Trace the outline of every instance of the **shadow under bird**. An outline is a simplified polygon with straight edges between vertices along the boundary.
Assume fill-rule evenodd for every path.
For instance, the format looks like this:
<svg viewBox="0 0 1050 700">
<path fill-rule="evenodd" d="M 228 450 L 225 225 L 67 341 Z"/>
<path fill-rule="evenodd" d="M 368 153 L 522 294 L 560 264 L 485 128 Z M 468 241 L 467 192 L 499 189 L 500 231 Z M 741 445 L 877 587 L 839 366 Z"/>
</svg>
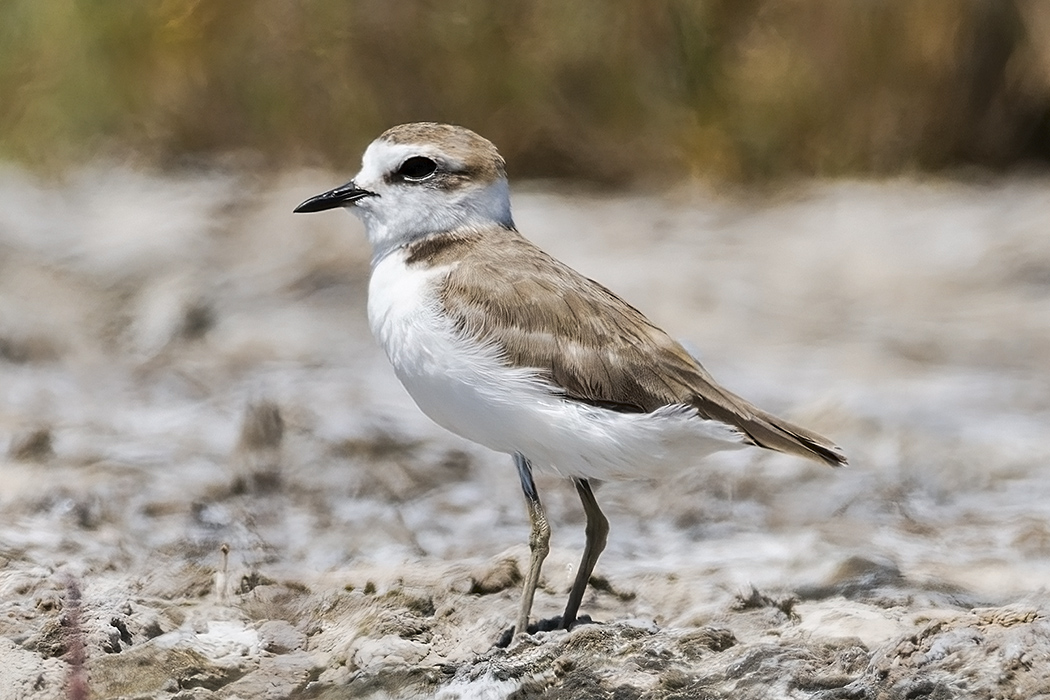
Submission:
<svg viewBox="0 0 1050 700">
<path fill-rule="evenodd" d="M 530 560 L 515 629 L 526 633 L 541 566 L 549 550 L 550 527 L 533 480 L 533 468 L 551 470 L 572 480 L 586 515 L 586 544 L 560 625 L 568 630 L 574 625 L 590 575 L 606 543 L 609 527 L 592 491 L 591 481 L 660 477 L 713 452 L 752 446 L 793 454 L 835 466 L 846 464 L 844 453 L 828 439 L 765 412 L 720 386 L 691 354 L 614 293 L 548 255 L 519 234 L 513 223 L 504 161 L 492 143 L 464 127 L 433 123 L 410 123 L 390 128 L 366 148 L 360 172 L 348 183 L 302 202 L 295 213 L 347 208 L 363 220 L 372 251 L 367 310 L 371 329 L 410 395 L 426 415 L 450 431 L 514 458 L 531 521 Z"/>
</svg>

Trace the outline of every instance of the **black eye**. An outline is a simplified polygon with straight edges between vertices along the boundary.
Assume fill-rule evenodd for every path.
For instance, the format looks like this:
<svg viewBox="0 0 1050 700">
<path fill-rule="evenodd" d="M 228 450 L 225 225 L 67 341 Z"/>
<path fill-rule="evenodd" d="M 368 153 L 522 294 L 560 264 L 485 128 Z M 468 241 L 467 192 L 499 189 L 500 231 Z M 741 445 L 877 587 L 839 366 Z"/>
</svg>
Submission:
<svg viewBox="0 0 1050 700">
<path fill-rule="evenodd" d="M 414 156 L 405 160 L 397 170 L 397 174 L 409 181 L 420 181 L 425 179 L 434 174 L 437 168 L 437 163 L 433 160 L 429 158 L 421 156 Z"/>
</svg>

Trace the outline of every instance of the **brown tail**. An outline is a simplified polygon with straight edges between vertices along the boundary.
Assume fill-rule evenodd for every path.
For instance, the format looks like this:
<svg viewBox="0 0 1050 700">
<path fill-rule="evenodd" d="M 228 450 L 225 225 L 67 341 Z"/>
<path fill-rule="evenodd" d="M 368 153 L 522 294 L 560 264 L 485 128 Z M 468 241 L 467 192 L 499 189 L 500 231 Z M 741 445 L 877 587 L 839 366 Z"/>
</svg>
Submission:
<svg viewBox="0 0 1050 700">
<path fill-rule="evenodd" d="M 700 373 L 692 402 L 702 416 L 724 422 L 737 428 L 750 444 L 777 451 L 792 454 L 824 463 L 834 467 L 845 466 L 848 462 L 842 450 L 827 438 L 763 411 L 744 399 L 718 385 L 703 368 L 697 365 Z"/>
<path fill-rule="evenodd" d="M 835 468 L 849 464 L 847 458 L 841 449 L 827 438 L 765 412 L 755 409 L 751 416 L 751 420 L 745 421 L 739 426 L 755 445 L 777 451 L 792 454 L 822 462 Z"/>
</svg>

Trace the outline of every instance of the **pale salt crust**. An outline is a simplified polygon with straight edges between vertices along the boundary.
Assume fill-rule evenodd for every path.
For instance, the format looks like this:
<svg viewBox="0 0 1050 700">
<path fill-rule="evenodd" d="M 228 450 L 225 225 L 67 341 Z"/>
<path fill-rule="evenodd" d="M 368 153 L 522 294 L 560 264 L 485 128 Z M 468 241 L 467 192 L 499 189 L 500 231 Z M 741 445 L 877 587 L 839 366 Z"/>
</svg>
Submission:
<svg viewBox="0 0 1050 700">
<path fill-rule="evenodd" d="M 338 176 L 328 173 L 293 174 L 260 188 L 257 180 L 161 178 L 100 167 L 51 187 L 12 170 L 0 177 L 0 512 L 2 636 L 18 641 L 0 647 L 5 687 L 26 687 L 25 697 L 58 697 L 33 688 L 39 677 L 61 683 L 68 665 L 22 645 L 60 620 L 67 575 L 81 582 L 94 684 L 104 684 L 106 664 L 203 637 L 201 654 L 222 630 L 254 630 L 261 620 L 289 617 L 310 632 L 309 648 L 275 656 L 247 653 L 245 682 L 270 662 L 310 656 L 325 682 L 346 683 L 372 659 L 407 662 L 408 646 L 380 642 L 391 619 L 418 620 L 398 597 L 418 588 L 434 600 L 433 635 L 413 669 L 451 661 L 465 669 L 454 680 L 487 692 L 490 642 L 510 623 L 516 590 L 471 595 L 471 577 L 505 557 L 524 561 L 527 525 L 517 480 L 507 458 L 453 437 L 419 413 L 371 336 L 364 304 L 370 249 L 350 217 L 293 217 L 288 209 Z M 1049 323 L 1050 183 L 1019 179 L 976 185 L 915 181 L 818 183 L 771 200 L 728 200 L 691 191 L 668 197 L 565 197 L 549 191 L 515 192 L 516 222 L 542 247 L 629 299 L 661 326 L 703 350 L 702 360 L 729 389 L 835 437 L 852 457 L 850 469 L 833 471 L 786 457 L 747 451 L 717 454 L 659 482 L 608 483 L 597 493 L 614 527 L 597 572 L 622 594 L 589 594 L 582 608 L 604 622 L 657 621 L 654 654 L 682 631 L 713 623 L 733 630 L 740 650 L 789 649 L 801 640 L 863 638 L 875 666 L 903 640 L 938 624 L 950 634 L 929 647 L 982 679 L 1005 674 L 992 645 L 964 641 L 1014 632 L 1037 646 L 1050 576 Z M 280 491 L 231 496 L 239 431 L 247 402 L 273 399 L 285 418 Z M 730 610 L 739 591 L 797 591 L 829 581 L 857 555 L 893 583 L 878 598 L 814 598 L 798 605 L 799 623 Z M 583 539 L 578 502 L 559 477 L 537 478 L 555 530 L 536 616 L 558 614 Z M 25 462 L 6 452 L 13 440 L 40 426 L 50 428 L 52 455 Z M 211 309 L 212 323 L 197 340 L 183 333 L 187 308 Z M 104 652 L 116 619 L 125 621 L 134 643 L 117 654 Z M 213 588 L 223 542 L 231 546 L 224 599 Z M 639 679 L 626 657 L 612 656 L 608 678 Z M 254 572 L 278 582 L 239 594 L 242 577 Z M 163 634 L 151 643 L 144 632 L 153 619 Z"/>
</svg>

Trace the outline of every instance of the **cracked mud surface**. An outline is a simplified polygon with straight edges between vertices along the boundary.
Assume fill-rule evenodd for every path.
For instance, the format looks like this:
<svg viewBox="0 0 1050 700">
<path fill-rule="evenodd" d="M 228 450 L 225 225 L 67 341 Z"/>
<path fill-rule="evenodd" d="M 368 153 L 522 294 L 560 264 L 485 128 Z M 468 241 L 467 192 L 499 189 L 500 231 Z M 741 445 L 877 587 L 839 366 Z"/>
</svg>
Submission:
<svg viewBox="0 0 1050 700">
<path fill-rule="evenodd" d="M 340 176 L 305 172 L 262 184 L 240 175 L 164 178 L 100 168 L 48 186 L 11 170 L 0 175 L 0 689 L 0 698 L 648 698 L 1050 698 L 1050 446 L 1045 437 L 1050 415 L 1050 182 L 1011 179 L 979 184 L 913 182 L 819 184 L 767 199 L 684 195 L 568 198 L 537 190 L 515 196 L 518 227 L 548 250 L 616 291 L 699 351 L 709 370 L 732 390 L 836 439 L 850 454 L 851 467 L 836 471 L 755 450 L 714 457 L 658 481 L 604 484 L 595 492 L 611 522 L 610 539 L 582 608 L 598 623 L 518 639 L 504 649 L 493 646 L 514 619 L 528 527 L 511 462 L 447 434 L 418 414 L 369 337 L 363 309 L 369 255 L 357 224 L 346 215 L 292 217 L 291 207 Z M 533 614 L 548 618 L 560 613 L 583 542 L 583 516 L 572 489 L 553 474 L 536 478 L 552 519 L 554 539 Z"/>
</svg>

